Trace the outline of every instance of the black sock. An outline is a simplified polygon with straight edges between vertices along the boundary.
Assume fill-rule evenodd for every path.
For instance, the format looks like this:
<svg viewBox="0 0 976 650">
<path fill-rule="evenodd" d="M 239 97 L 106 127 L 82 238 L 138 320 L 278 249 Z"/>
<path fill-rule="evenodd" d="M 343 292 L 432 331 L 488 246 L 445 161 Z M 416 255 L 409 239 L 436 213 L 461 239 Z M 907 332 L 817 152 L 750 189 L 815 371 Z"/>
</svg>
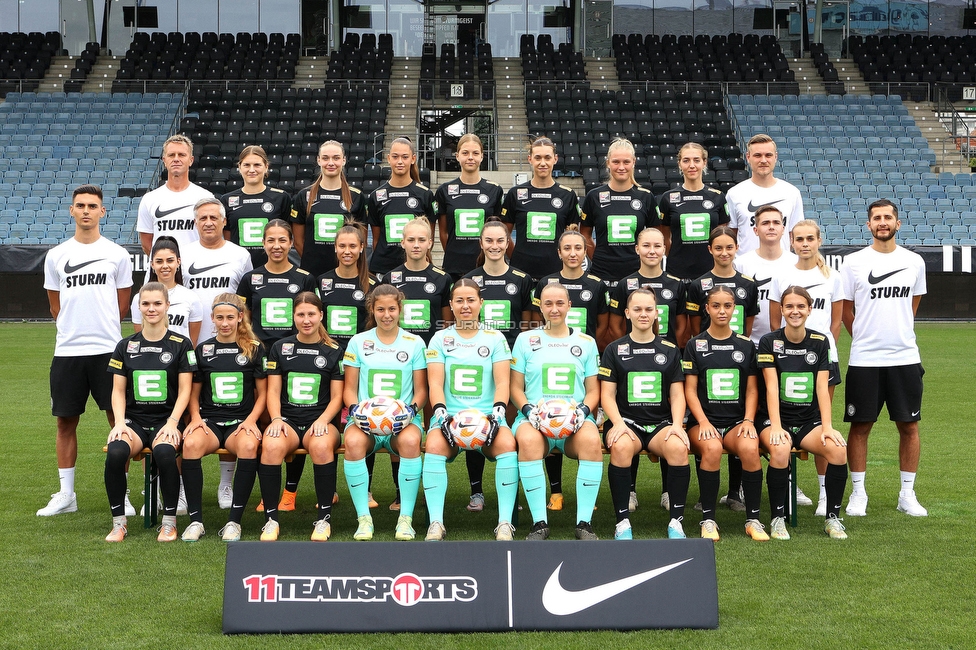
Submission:
<svg viewBox="0 0 976 650">
<path fill-rule="evenodd" d="M 400 502 L 400 490 L 398 476 L 399 476 L 400 460 L 393 460 L 391 457 L 391 471 L 393 484 L 395 488 L 396 496 L 396 502 Z"/>
<path fill-rule="evenodd" d="M 617 523 L 618 523 L 629 517 L 629 497 L 630 475 L 631 471 L 629 467 L 619 467 L 611 463 L 608 468 L 607 472 L 612 501 L 615 513 Z"/>
<path fill-rule="evenodd" d="M 742 475 L 742 482 L 744 498 L 744 502 L 746 509 L 746 519 L 759 519 L 760 514 L 762 483 L 762 469 L 754 471 L 744 471 Z"/>
<path fill-rule="evenodd" d="M 670 515 L 672 519 L 681 519 L 684 512 L 690 480 L 690 465 L 670 467 L 667 474 L 667 482 L 670 504 Z"/>
<path fill-rule="evenodd" d="M 630 466 L 630 487 L 629 491 L 636 493 L 636 482 L 638 474 L 640 463 L 640 454 L 634 455 L 634 457 Z"/>
<path fill-rule="evenodd" d="M 669 466 L 665 458 L 661 457 L 659 460 L 661 478 L 662 492 L 668 492 L 668 482 Z"/>
<path fill-rule="evenodd" d="M 549 482 L 551 493 L 562 493 L 562 488 L 561 486 L 563 454 L 550 454 L 545 459 L 545 467 Z M 629 473 L 628 475 L 628 484 L 629 482 Z"/>
<path fill-rule="evenodd" d="M 825 476 L 825 483 L 827 514 L 828 517 L 832 514 L 838 518 L 840 514 L 841 504 L 846 486 L 846 482 L 848 475 L 848 468 L 846 464 L 842 465 L 828 464 Z"/>
<path fill-rule="evenodd" d="M 258 474 L 261 493 L 265 508 L 266 519 L 278 521 L 278 511 L 277 506 L 279 499 L 281 488 L 281 465 L 268 465 L 261 463 L 258 467 Z"/>
<path fill-rule="evenodd" d="M 728 479 L 729 481 L 728 498 L 738 501 L 742 478 L 742 468 L 741 461 L 738 456 L 729 454 L 727 463 L 728 465 Z"/>
<path fill-rule="evenodd" d="M 373 476 L 376 456 L 376 454 L 369 454 L 365 459 L 366 464 L 368 473 L 368 488 L 370 493 L 373 480 Z"/>
<path fill-rule="evenodd" d="M 182 471 L 184 490 L 186 498 L 188 514 L 192 522 L 202 522 L 203 476 L 201 459 L 184 459 L 182 463 Z"/>
<path fill-rule="evenodd" d="M 109 502 L 113 517 L 125 515 L 125 506 L 124 502 L 127 488 L 125 469 L 126 463 L 129 458 L 130 448 L 128 444 L 119 440 L 108 443 L 104 474 L 104 481 Z"/>
<path fill-rule="evenodd" d="M 163 507 L 162 516 L 175 516 L 179 494 L 180 482 L 180 475 L 176 459 L 176 449 L 171 445 L 163 443 L 156 446 L 152 452 L 154 462 L 159 472 L 159 479 L 160 491 L 163 501 Z"/>
<path fill-rule="evenodd" d="M 715 516 L 716 500 L 717 502 L 720 480 L 720 472 L 703 470 L 699 466 L 698 473 L 698 477 L 702 510 L 702 520 L 714 520 Z"/>
<path fill-rule="evenodd" d="M 465 453 L 465 461 L 469 479 L 471 495 L 482 493 L 484 492 L 482 483 L 486 459 L 481 453 Z"/>
<path fill-rule="evenodd" d="M 302 455 L 296 454 L 293 458 L 293 460 L 286 463 L 286 471 L 285 490 L 292 492 L 297 492 L 298 485 L 303 473 L 307 457 L 307 455 Z"/>
<path fill-rule="evenodd" d="M 316 493 L 318 501 L 319 520 L 323 520 L 330 521 L 331 517 L 332 500 L 336 490 L 337 462 L 335 459 L 331 462 L 323 465 L 313 464 L 313 473 Z"/>
<path fill-rule="evenodd" d="M 771 511 L 771 518 L 785 517 L 786 500 L 788 496 L 789 488 L 789 480 L 790 472 L 789 468 L 779 468 L 769 467 L 767 470 L 767 487 Z"/>
<path fill-rule="evenodd" d="M 258 459 L 238 459 L 233 482 L 233 498 L 228 521 L 240 524 L 246 506 L 252 492 L 258 469 Z"/>
</svg>

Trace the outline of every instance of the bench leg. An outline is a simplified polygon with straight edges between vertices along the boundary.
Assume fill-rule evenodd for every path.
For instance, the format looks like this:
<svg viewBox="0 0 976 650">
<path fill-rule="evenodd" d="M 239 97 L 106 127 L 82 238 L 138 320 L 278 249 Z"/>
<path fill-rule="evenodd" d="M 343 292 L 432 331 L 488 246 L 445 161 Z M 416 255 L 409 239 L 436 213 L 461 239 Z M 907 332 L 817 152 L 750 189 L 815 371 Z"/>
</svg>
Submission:
<svg viewBox="0 0 976 650">
<path fill-rule="evenodd" d="M 791 452 L 790 459 L 790 495 L 788 505 L 790 513 L 790 525 L 795 528 L 797 525 L 797 455 Z"/>
<path fill-rule="evenodd" d="M 158 483 L 155 479 L 155 470 L 152 453 L 145 455 L 145 465 L 144 492 L 146 497 L 144 508 L 144 527 L 148 529 L 157 526 L 157 512 L 158 504 L 157 487 Z"/>
</svg>

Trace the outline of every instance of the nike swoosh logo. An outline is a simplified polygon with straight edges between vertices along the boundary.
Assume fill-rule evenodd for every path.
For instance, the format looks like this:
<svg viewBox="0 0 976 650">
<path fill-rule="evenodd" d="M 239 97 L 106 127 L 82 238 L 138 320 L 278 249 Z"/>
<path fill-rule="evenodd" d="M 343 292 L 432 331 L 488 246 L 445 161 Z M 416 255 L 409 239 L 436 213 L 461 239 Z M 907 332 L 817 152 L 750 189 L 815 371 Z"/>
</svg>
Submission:
<svg viewBox="0 0 976 650">
<path fill-rule="evenodd" d="M 359 487 L 363 485 L 364 484 L 362 481 L 361 483 L 353 485 L 350 485 L 350 488 L 354 489 Z"/>
<path fill-rule="evenodd" d="M 714 353 L 712 352 L 704 352 L 700 355 L 703 357 L 707 357 Z"/>
<path fill-rule="evenodd" d="M 157 219 L 161 219 L 177 211 L 192 207 L 192 204 L 183 206 L 167 210 L 161 210 L 158 206 L 155 212 L 155 216 Z"/>
<path fill-rule="evenodd" d="M 513 482 L 506 483 L 504 482 L 502 483 L 503 487 L 506 487 L 517 484 L 517 480 Z"/>
<path fill-rule="evenodd" d="M 748 212 L 754 213 L 760 207 L 764 205 L 773 205 L 777 203 L 781 202 L 785 199 L 780 199 L 778 200 L 765 202 L 759 205 L 755 205 L 750 201 L 747 206 Z"/>
<path fill-rule="evenodd" d="M 690 558 L 685 560 L 610 582 L 578 591 L 569 591 L 562 587 L 559 581 L 562 561 L 556 568 L 546 583 L 542 596 L 543 605 L 549 613 L 559 616 L 571 615 L 589 608 L 667 572 L 694 559 Z"/>
<path fill-rule="evenodd" d="M 632 357 L 620 357 L 620 361 L 628 361 L 630 360 L 634 358 Z"/>
<path fill-rule="evenodd" d="M 89 265 L 103 260 L 105 258 L 99 258 L 101 259 L 92 260 L 81 263 L 77 265 L 71 265 L 70 261 L 66 262 L 64 267 L 64 271 L 66 274 L 70 274 L 84 267 Z"/>
<path fill-rule="evenodd" d="M 295 356 L 287 357 L 285 357 L 286 361 L 290 361 L 298 357 L 297 356 L 296 354 Z"/>
<path fill-rule="evenodd" d="M 805 289 L 809 291 L 810 290 L 817 287 L 822 286 L 822 283 L 818 283 L 820 284 L 816 284 L 804 287 Z"/>
<path fill-rule="evenodd" d="M 226 264 L 227 263 L 221 263 L 207 267 L 199 268 L 193 263 L 189 268 L 189 273 L 192 275 L 196 275 L 217 268 Z"/>
<path fill-rule="evenodd" d="M 531 488 L 524 491 L 529 492 L 535 491 L 541 488 L 539 487 L 533 487 L 535 488 Z"/>
<path fill-rule="evenodd" d="M 771 278 L 768 278 L 764 280 L 756 280 L 757 287 L 759 287 L 763 286 L 771 281 Z"/>
<path fill-rule="evenodd" d="M 874 276 L 873 271 L 869 272 L 868 281 L 872 285 L 880 282 L 893 275 L 905 270 L 905 267 L 879 276 Z"/>
<path fill-rule="evenodd" d="M 129 357 L 132 358 L 137 358 L 142 356 L 142 354 L 130 354 Z"/>
<path fill-rule="evenodd" d="M 405 482 L 410 482 L 419 480 L 419 477 L 405 477 Z"/>
<path fill-rule="evenodd" d="M 912 413 L 912 417 L 918 416 L 920 413 L 920 411 L 917 411 Z"/>
</svg>

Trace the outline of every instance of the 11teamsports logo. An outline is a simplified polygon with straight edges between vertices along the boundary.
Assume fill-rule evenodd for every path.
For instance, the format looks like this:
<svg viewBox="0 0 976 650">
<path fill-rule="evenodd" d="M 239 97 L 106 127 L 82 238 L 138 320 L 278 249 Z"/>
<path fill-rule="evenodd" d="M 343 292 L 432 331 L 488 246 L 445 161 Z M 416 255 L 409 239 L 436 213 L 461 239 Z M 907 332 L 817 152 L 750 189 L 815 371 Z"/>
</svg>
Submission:
<svg viewBox="0 0 976 650">
<path fill-rule="evenodd" d="M 424 577 L 405 572 L 394 577 L 376 576 L 305 576 L 251 575 L 242 580 L 248 603 L 305 602 L 368 603 L 391 601 L 398 605 L 407 607 L 422 603 L 470 602 L 478 597 L 478 581 L 470 576 L 446 576 Z"/>
</svg>

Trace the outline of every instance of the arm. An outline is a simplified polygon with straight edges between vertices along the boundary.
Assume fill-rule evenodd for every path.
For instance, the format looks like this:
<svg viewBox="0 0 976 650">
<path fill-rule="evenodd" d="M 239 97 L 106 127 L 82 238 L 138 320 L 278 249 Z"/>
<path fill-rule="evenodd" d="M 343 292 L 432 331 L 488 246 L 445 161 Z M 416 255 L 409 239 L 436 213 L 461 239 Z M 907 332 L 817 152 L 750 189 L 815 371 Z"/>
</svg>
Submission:
<svg viewBox="0 0 976 650">
<path fill-rule="evenodd" d="M 781 421 L 779 395 L 779 383 L 778 374 L 776 368 L 762 368 L 763 375 L 766 383 L 766 391 L 767 411 L 769 416 L 771 432 L 770 435 L 770 444 L 775 445 L 784 444 L 790 442 L 790 436 L 784 431 Z"/>
<path fill-rule="evenodd" d="M 595 414 L 600 402 L 600 390 L 598 376 L 594 375 L 584 378 L 585 397 L 584 395 L 583 403 L 590 409 L 591 413 Z"/>
<path fill-rule="evenodd" d="M 442 218 L 438 219 L 438 223 L 437 223 L 439 239 L 442 247 L 445 251 L 448 240 L 448 232 L 446 215 L 442 215 Z"/>
<path fill-rule="evenodd" d="M 414 394 L 414 403 L 421 409 L 427 404 L 428 398 L 428 393 L 427 370 L 425 369 L 413 370 Z"/>
<path fill-rule="evenodd" d="M 153 239 L 152 233 L 146 232 L 140 232 L 140 241 L 143 252 L 148 256 L 151 251 Z"/>
<path fill-rule="evenodd" d="M 917 311 L 921 300 L 921 296 L 920 295 L 916 296 L 913 296 L 912 303 L 913 316 L 917 316 Z"/>
<path fill-rule="evenodd" d="M 511 369 L 510 376 L 510 384 L 511 402 L 518 411 L 529 402 L 525 394 L 525 374 Z"/>
<path fill-rule="evenodd" d="M 268 389 L 268 378 L 255 378 L 255 402 L 251 412 L 238 427 L 237 431 L 244 433 L 250 433 L 260 440 L 260 430 L 258 426 L 258 421 L 266 409 Z"/>
<path fill-rule="evenodd" d="M 748 377 L 745 398 L 745 409 L 743 422 L 739 424 L 736 430 L 736 436 L 744 436 L 748 438 L 757 438 L 757 433 L 755 423 L 755 419 L 758 408 L 759 397 L 758 382 L 756 375 L 751 375 Z"/>
<path fill-rule="evenodd" d="M 437 362 L 429 362 L 427 368 L 427 373 L 429 396 L 431 404 L 445 404 L 444 382 L 445 376 L 445 364 Z"/>
<path fill-rule="evenodd" d="M 770 332 L 775 331 L 779 329 L 782 321 L 782 310 L 781 303 L 777 301 L 771 300 L 769 302 L 769 308 Z M 838 303 L 834 303 L 835 306 Z"/>
<path fill-rule="evenodd" d="M 359 367 L 347 366 L 344 367 L 344 376 L 343 399 L 344 404 L 349 407 L 359 403 L 358 393 L 359 371 Z M 270 384 L 269 387 L 269 415 L 270 413 L 270 404 L 271 400 L 270 393 Z"/>
<path fill-rule="evenodd" d="M 193 386 L 193 372 L 180 372 L 178 382 L 179 386 L 178 393 L 172 412 L 160 428 L 153 441 L 153 447 L 157 442 L 170 444 L 178 448 L 181 442 L 181 433 L 178 428 L 181 417 L 188 407 Z"/>
<path fill-rule="evenodd" d="M 311 430 L 316 437 L 320 436 L 327 432 L 327 427 L 342 409 L 342 404 L 344 384 L 343 380 L 339 379 L 331 380 L 330 391 L 330 400 L 321 414 L 312 425 Z"/>
<path fill-rule="evenodd" d="M 690 451 L 690 442 L 682 424 L 686 410 L 686 405 L 684 391 L 684 382 L 676 381 L 671 383 L 669 390 L 669 396 L 671 407 L 672 423 L 664 439 L 665 442 L 673 435 L 677 436 L 685 445 Z M 604 413 L 606 409 L 604 405 Z"/>
<path fill-rule="evenodd" d="M 507 256 L 510 260 L 513 254 L 515 244 L 512 238 L 512 234 L 514 227 L 514 223 L 505 223 L 505 227 L 507 231 L 508 237 L 509 242 L 507 250 Z"/>
<path fill-rule="evenodd" d="M 689 333 L 689 337 L 696 336 L 701 333 L 701 316 L 696 314 L 689 315 L 689 326 L 690 330 Z"/>
<path fill-rule="evenodd" d="M 831 317 L 830 332 L 836 344 L 840 340 L 840 336 L 843 314 L 843 301 L 838 300 L 831 303 Z"/>
<path fill-rule="evenodd" d="M 745 321 L 744 330 L 743 334 L 748 337 L 750 336 L 754 326 L 755 316 L 746 316 Z"/>
<path fill-rule="evenodd" d="M 304 252 L 305 236 L 305 223 L 292 223 L 292 227 L 294 246 L 300 257 L 302 257 Z M 374 232 L 374 242 L 376 236 Z"/>
<path fill-rule="evenodd" d="M 273 437 L 278 437 L 283 434 L 287 434 L 284 424 L 281 418 L 280 399 L 283 380 L 281 375 L 273 375 L 269 374 L 267 378 L 267 392 L 266 407 L 270 422 L 264 434 Z"/>
<path fill-rule="evenodd" d="M 592 260 L 595 252 L 595 242 L 592 237 L 593 227 L 588 225 L 581 225 L 580 230 L 581 233 L 585 239 L 586 253 L 588 257 Z"/>
<path fill-rule="evenodd" d="M 600 386 L 600 402 L 603 408 L 605 418 L 612 423 L 612 427 L 606 434 L 606 440 L 608 449 L 612 448 L 615 443 L 623 436 L 627 436 L 634 441 L 638 441 L 637 437 L 627 426 L 621 415 L 616 401 L 617 389 L 617 383 L 612 381 L 604 380 L 599 382 Z"/>
<path fill-rule="evenodd" d="M 623 316 L 612 312 L 609 319 L 609 335 L 611 342 L 624 336 L 626 332 L 626 322 Z"/>
<path fill-rule="evenodd" d="M 842 321 L 849 334 L 853 335 L 854 307 L 853 301 L 847 300 L 843 300 L 842 315 Z"/>
<path fill-rule="evenodd" d="M 200 397 L 202 390 L 202 383 L 195 381 L 192 385 L 187 410 L 187 414 L 189 421 L 183 432 L 184 439 L 193 433 L 194 431 L 205 427 L 200 412 Z"/>
<path fill-rule="evenodd" d="M 377 226 L 370 226 L 370 230 L 372 235 L 373 250 L 375 254 L 376 247 L 381 238 L 381 228 Z"/>
<path fill-rule="evenodd" d="M 616 339 L 611 338 L 607 339 L 610 335 L 609 324 L 609 312 L 604 312 L 606 313 L 599 314 L 597 318 L 596 339 L 600 352 L 611 342 Z"/>
<path fill-rule="evenodd" d="M 60 303 L 60 292 L 58 291 L 47 290 L 50 312 L 53 319 L 57 320 L 61 308 Z"/>
<path fill-rule="evenodd" d="M 495 384 L 494 402 L 497 403 L 501 402 L 507 404 L 510 397 L 510 381 L 511 377 L 510 366 L 510 362 L 506 360 L 497 361 L 492 364 L 492 372 Z"/>
<path fill-rule="evenodd" d="M 670 251 L 672 246 L 671 227 L 661 224 L 656 227 L 662 232 L 666 248 L 666 255 L 670 255 Z"/>
<path fill-rule="evenodd" d="M 692 335 L 690 329 L 689 320 L 687 314 L 677 314 L 675 318 L 676 334 L 676 340 L 679 348 L 682 349 L 686 346 Z"/>
<path fill-rule="evenodd" d="M 829 371 L 822 370 L 817 373 L 816 382 L 816 390 L 821 419 L 821 444 L 826 447 L 826 439 L 829 438 L 837 445 L 843 447 L 847 444 L 843 437 L 832 425 L 832 407 L 828 383 L 829 383 Z"/>
<path fill-rule="evenodd" d="M 702 406 L 697 394 L 699 376 L 692 374 L 685 374 L 684 391 L 686 404 L 699 428 L 698 439 L 703 440 L 713 438 L 721 438 L 715 428 L 709 421 L 705 414 Z"/>
<path fill-rule="evenodd" d="M 117 298 L 119 307 L 120 321 L 125 318 L 129 311 L 129 307 L 131 300 L 131 287 L 117 289 Z"/>
<path fill-rule="evenodd" d="M 110 443 L 117 440 L 126 441 L 125 437 L 131 448 L 135 445 L 136 436 L 133 430 L 125 423 L 127 378 L 123 375 L 115 375 L 113 379 L 113 389 L 111 401 L 115 425 L 111 430 L 107 440 Z"/>
<path fill-rule="evenodd" d="M 200 331 L 201 327 L 201 321 L 192 321 L 188 323 L 189 336 L 192 346 L 196 346 Z"/>
</svg>

